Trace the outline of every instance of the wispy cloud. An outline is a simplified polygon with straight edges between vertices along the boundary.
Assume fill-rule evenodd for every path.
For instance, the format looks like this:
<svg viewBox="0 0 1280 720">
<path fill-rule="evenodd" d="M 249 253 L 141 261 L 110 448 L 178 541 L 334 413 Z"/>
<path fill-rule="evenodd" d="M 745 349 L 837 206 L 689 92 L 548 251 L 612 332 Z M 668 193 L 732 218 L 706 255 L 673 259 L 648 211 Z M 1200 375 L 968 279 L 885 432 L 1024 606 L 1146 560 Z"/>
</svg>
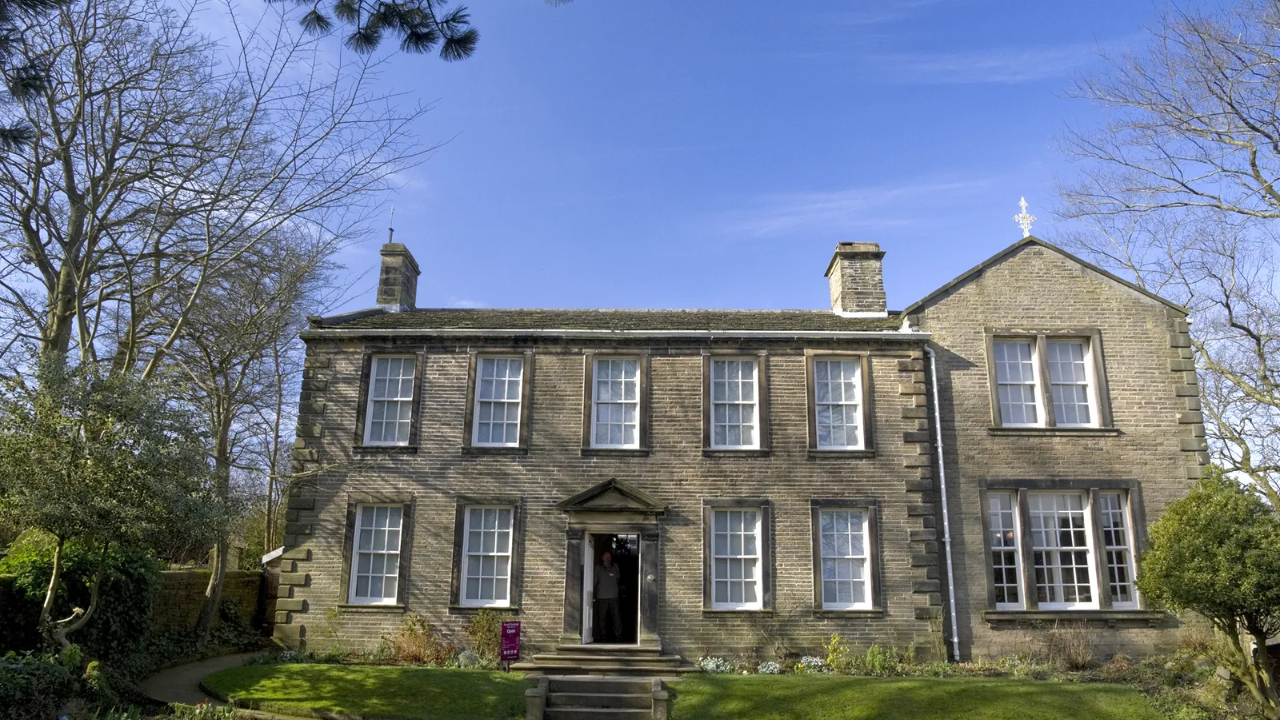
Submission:
<svg viewBox="0 0 1280 720">
<path fill-rule="evenodd" d="M 875 75 L 886 82 L 934 84 L 1014 84 L 1064 76 L 1096 59 L 1101 47 L 1092 43 L 1076 43 L 1051 47 L 1012 47 L 948 53 L 887 54 L 874 58 Z"/>
<path fill-rule="evenodd" d="M 448 303 L 450 308 L 470 309 L 483 308 L 489 306 L 485 302 L 477 300 L 455 297 L 450 297 Z"/>
<path fill-rule="evenodd" d="M 891 185 L 865 186 L 836 191 L 769 195 L 752 200 L 749 208 L 732 211 L 721 216 L 717 224 L 724 233 L 739 236 L 762 238 L 802 232 L 810 234 L 841 233 L 853 230 L 910 226 L 926 222 L 929 218 L 917 210 L 923 201 L 938 209 L 957 201 L 991 182 L 988 178 L 949 181 L 928 181 Z"/>
</svg>

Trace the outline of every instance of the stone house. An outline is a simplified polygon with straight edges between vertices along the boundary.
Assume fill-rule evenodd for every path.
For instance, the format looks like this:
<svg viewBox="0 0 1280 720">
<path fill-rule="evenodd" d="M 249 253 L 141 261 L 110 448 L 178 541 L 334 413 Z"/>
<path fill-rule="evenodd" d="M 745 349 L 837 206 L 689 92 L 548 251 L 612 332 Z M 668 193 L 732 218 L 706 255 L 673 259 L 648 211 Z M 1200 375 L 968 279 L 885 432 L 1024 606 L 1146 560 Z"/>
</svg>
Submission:
<svg viewBox="0 0 1280 720">
<path fill-rule="evenodd" d="M 1149 608 L 1133 582 L 1146 527 L 1197 478 L 1207 458 L 1185 310 L 1032 236 L 1015 244 L 903 311 L 887 311 L 881 273 L 883 253 L 875 243 L 840 243 L 827 268 L 832 309 L 819 311 L 415 309 L 417 265 L 403 244 L 385 244 L 376 308 L 311 321 L 295 454 L 302 477 L 290 494 L 275 635 L 287 645 L 374 646 L 413 612 L 453 635 L 484 607 L 520 619 L 528 667 L 679 667 L 683 657 L 813 652 L 835 631 L 859 645 L 908 646 L 965 659 L 1028 651 L 1060 621 L 1092 627 L 1101 652 L 1145 653 L 1177 644 L 1179 619 Z"/>
</svg>

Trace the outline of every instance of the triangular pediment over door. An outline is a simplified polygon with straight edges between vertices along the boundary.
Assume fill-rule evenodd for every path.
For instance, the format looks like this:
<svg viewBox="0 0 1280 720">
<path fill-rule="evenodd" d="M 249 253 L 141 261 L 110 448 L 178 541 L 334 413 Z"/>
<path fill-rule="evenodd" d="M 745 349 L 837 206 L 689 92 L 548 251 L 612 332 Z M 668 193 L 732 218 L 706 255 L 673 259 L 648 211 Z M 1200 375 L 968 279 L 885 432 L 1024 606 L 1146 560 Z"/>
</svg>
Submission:
<svg viewBox="0 0 1280 720">
<path fill-rule="evenodd" d="M 666 505 L 644 492 L 619 480 L 611 478 L 559 503 L 557 507 L 567 512 L 577 511 L 635 513 L 654 515 L 662 514 L 666 509 Z"/>
</svg>

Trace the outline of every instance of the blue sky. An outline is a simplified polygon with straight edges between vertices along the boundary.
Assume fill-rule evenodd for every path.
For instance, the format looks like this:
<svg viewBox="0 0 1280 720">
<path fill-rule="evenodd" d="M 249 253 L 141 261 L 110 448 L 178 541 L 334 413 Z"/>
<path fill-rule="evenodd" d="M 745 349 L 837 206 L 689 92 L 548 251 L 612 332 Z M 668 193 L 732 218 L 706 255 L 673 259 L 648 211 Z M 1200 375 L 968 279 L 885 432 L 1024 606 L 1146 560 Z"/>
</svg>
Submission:
<svg viewBox="0 0 1280 720">
<path fill-rule="evenodd" d="M 1073 78 L 1099 64 L 1098 53 L 1140 46 L 1163 5 L 1152 2 L 984 2 L 977 0 L 726 2 L 579 0 L 554 7 L 535 0 L 471 0 L 472 19 L 482 35 L 477 54 L 452 65 L 430 56 L 397 56 L 384 82 L 434 106 L 415 130 L 424 143 L 449 141 L 405 178 L 393 197 L 397 240 L 409 246 L 422 268 L 417 300 L 420 307 L 584 307 L 825 308 L 828 296 L 823 273 L 836 241 L 876 241 L 886 250 L 885 276 L 890 308 L 903 307 L 1022 236 L 1012 219 L 1024 194 L 1039 219 L 1034 234 L 1054 240 L 1054 183 L 1075 171 L 1056 146 L 1065 126 L 1097 123 L 1097 109 L 1068 95 Z M 374 268 L 381 231 L 342 258 L 355 272 Z M 363 273 L 344 309 L 371 306 L 376 273 Z"/>
</svg>

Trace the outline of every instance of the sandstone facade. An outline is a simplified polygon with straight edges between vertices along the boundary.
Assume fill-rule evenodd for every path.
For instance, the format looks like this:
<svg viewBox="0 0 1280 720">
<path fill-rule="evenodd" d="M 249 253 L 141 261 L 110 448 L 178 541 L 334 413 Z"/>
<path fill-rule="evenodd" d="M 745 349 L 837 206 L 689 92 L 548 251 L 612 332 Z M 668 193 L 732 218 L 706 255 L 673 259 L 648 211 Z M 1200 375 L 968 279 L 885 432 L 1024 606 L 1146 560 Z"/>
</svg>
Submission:
<svg viewBox="0 0 1280 720">
<path fill-rule="evenodd" d="M 831 279 L 834 311 L 371 311 L 317 321 L 309 332 L 295 456 L 300 477 L 290 494 L 275 635 L 284 644 L 371 646 L 397 631 L 407 612 L 419 614 L 447 633 L 457 633 L 478 610 L 464 601 L 463 517 L 471 506 L 512 509 L 509 598 L 505 612 L 522 621 L 526 653 L 584 642 L 583 546 L 589 539 L 622 534 L 639 544 L 637 643 L 689 656 L 814 652 L 835 631 L 862 646 L 874 643 L 948 653 L 953 635 L 962 658 L 1022 652 L 1057 621 L 1092 622 L 1108 650 L 1139 653 L 1176 643 L 1178 620 L 1144 607 L 1112 608 L 1104 596 L 1096 608 L 997 610 L 992 600 L 984 499 L 988 488 L 1076 487 L 1085 495 L 1118 482 L 1131 498 L 1135 547 L 1164 504 L 1187 490 L 1206 458 L 1184 313 L 1031 238 L 900 314 L 884 312 L 879 249 L 868 243 L 838 250 Z M 993 428 L 988 339 L 993 331 L 1086 333 L 1105 356 L 1104 374 L 1094 382 L 1112 416 L 1101 428 Z M 724 610 L 711 600 L 710 526 L 718 508 L 755 508 L 761 523 L 759 608 Z M 867 602 L 855 609 L 831 609 L 825 601 L 818 525 L 823 508 L 847 508 L 866 520 Z M 709 403 L 712 362 L 741 357 L 758 369 L 758 447 L 734 450 L 713 448 Z M 639 369 L 639 448 L 592 448 L 592 374 L 596 359 L 633 358 Z M 397 590 L 382 603 L 353 602 L 359 507 L 371 503 L 401 508 Z M 818 447 L 814 405 L 814 360 L 840 358 L 859 368 L 863 447 L 833 451 Z M 478 362 L 488 356 L 522 360 L 519 440 L 510 447 L 476 446 Z M 372 357 L 405 357 L 413 379 L 407 440 L 377 447 L 368 442 Z M 1105 596 L 1106 564 L 1095 546 L 1095 595 Z M 383 278 L 402 298 L 412 283 L 389 270 Z M 954 589 L 949 584 L 944 528 L 951 526 Z M 934 401 L 942 421 L 943 467 L 938 463 Z M 928 350 L 936 354 L 939 397 L 933 398 Z M 946 470 L 948 514 L 943 517 L 940 470 Z M 397 247 L 396 262 L 417 272 Z"/>
</svg>

